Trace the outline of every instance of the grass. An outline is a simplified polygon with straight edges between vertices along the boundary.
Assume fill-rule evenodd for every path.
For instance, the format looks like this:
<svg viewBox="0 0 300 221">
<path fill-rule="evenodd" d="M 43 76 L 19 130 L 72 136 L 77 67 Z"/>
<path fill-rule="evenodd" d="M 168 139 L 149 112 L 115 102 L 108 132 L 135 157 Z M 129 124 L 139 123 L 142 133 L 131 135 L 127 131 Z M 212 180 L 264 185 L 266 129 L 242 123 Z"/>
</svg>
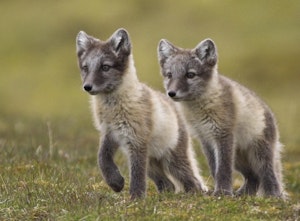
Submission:
<svg viewBox="0 0 300 221">
<path fill-rule="evenodd" d="M 285 161 L 284 165 L 287 188 L 291 196 L 290 200 L 286 201 L 271 198 L 243 197 L 237 198 L 204 196 L 200 194 L 178 194 L 168 193 L 158 194 L 152 182 L 148 182 L 147 198 L 141 200 L 131 201 L 128 191 L 128 174 L 126 161 L 121 154 L 117 156 L 117 162 L 126 178 L 125 190 L 120 193 L 114 193 L 102 179 L 97 164 L 97 146 L 98 140 L 97 133 L 91 126 L 78 125 L 78 122 L 62 120 L 51 122 L 42 122 L 35 119 L 27 120 L 31 123 L 21 122 L 16 122 L 12 119 L 6 118 L 6 125 L 10 125 L 6 130 L 6 139 L 1 138 L 0 143 L 1 154 L 0 177 L 0 220 L 298 220 L 300 215 L 300 205 L 298 201 L 300 194 L 300 163 Z M 206 178 L 209 176 L 206 164 L 198 147 L 197 152 Z M 240 181 L 238 176 L 235 181 L 235 187 Z"/>
<path fill-rule="evenodd" d="M 0 24 L 1 28 L 0 43 L 1 58 L 0 93 L 0 220 L 299 220 L 300 212 L 300 132 L 299 125 L 300 117 L 299 60 L 300 56 L 298 47 L 300 38 L 299 17 L 300 1 L 290 0 L 288 4 L 278 1 L 199 1 L 160 0 L 146 1 L 130 0 L 123 3 L 117 0 L 92 0 L 88 3 L 81 1 L 19 0 L 21 1 L 0 1 Z M 253 197 L 231 198 L 224 197 L 218 198 L 196 194 L 176 194 L 168 193 L 158 194 L 152 182 L 148 183 L 147 199 L 130 201 L 128 191 L 128 173 L 126 159 L 120 154 L 115 158 L 126 180 L 125 190 L 117 195 L 103 182 L 97 166 L 98 133 L 93 127 L 86 94 L 82 93 L 75 52 L 75 37 L 79 30 L 84 30 L 88 33 L 105 40 L 119 27 L 124 27 L 129 31 L 133 45 L 133 51 L 139 78 L 156 89 L 163 90 L 157 59 L 156 48 L 160 38 L 166 38 L 178 46 L 191 48 L 205 38 L 209 37 L 216 41 L 220 58 L 219 67 L 221 72 L 254 90 L 268 103 L 276 115 L 285 149 L 283 156 L 284 175 L 287 190 L 290 194 L 290 200 L 286 201 Z M 199 148 L 195 148 L 204 175 L 212 187 L 206 163 Z M 241 183 L 240 176 L 236 176 L 233 184 L 236 189 Z"/>
</svg>

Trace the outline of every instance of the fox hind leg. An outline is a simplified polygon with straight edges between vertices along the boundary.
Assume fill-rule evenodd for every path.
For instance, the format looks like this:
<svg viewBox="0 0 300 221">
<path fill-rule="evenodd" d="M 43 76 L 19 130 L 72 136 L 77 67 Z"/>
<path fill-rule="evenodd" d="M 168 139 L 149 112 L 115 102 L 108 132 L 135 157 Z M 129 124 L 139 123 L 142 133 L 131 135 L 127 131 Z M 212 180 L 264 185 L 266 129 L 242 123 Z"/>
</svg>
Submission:
<svg viewBox="0 0 300 221">
<path fill-rule="evenodd" d="M 252 150 L 250 154 L 251 159 L 252 161 L 251 165 L 253 165 L 253 170 L 258 176 L 260 184 L 259 187 L 259 193 L 260 193 L 265 196 L 271 196 L 280 197 L 281 194 L 280 185 L 278 178 L 277 178 L 275 169 L 274 164 L 274 159 L 273 147 L 272 143 L 269 143 L 265 141 L 261 141 L 256 143 L 255 147 L 250 150 Z"/>
<path fill-rule="evenodd" d="M 237 196 L 244 195 L 256 195 L 257 192 L 259 187 L 259 180 L 258 176 L 256 176 L 253 172 L 244 170 L 240 170 L 240 171 L 244 177 L 244 182 L 243 186 L 242 186 L 237 190 L 236 194 Z"/>
<path fill-rule="evenodd" d="M 180 183 L 176 186 L 182 187 L 185 192 L 192 192 L 200 190 L 202 190 L 203 189 L 201 188 L 204 184 L 200 183 L 202 181 L 199 181 L 193 173 L 193 170 L 189 161 L 186 157 L 180 156 L 180 157 L 175 154 L 177 153 L 172 152 L 171 161 L 166 165 L 165 166 L 169 172 L 171 176 L 172 176 Z M 205 189 L 204 188 L 203 191 L 205 191 Z"/>
<path fill-rule="evenodd" d="M 148 171 L 148 175 L 154 182 L 159 192 L 168 191 L 174 191 L 175 189 L 175 188 L 172 182 L 168 179 L 163 170 L 163 167 L 162 162 L 156 159 L 152 158 L 149 159 Z"/>
<path fill-rule="evenodd" d="M 235 194 L 238 196 L 247 194 L 248 195 L 256 195 L 257 192 L 259 187 L 259 178 L 257 174 L 252 169 L 248 159 L 247 152 L 242 150 L 241 148 L 237 148 L 237 150 L 235 154 L 235 166 L 236 170 L 240 172 L 243 176 L 244 178 L 244 182 L 243 186 L 240 187 Z"/>
</svg>

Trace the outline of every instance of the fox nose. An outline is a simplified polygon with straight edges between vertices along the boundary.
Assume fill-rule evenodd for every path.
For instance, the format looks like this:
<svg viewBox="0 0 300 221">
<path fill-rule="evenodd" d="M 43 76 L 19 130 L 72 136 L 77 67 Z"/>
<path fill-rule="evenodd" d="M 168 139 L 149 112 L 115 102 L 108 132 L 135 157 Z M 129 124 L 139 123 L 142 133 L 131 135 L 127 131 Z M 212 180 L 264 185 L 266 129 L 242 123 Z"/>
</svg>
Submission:
<svg viewBox="0 0 300 221">
<path fill-rule="evenodd" d="M 174 91 L 169 91 L 168 94 L 170 98 L 171 96 L 171 98 L 176 96 L 176 92 Z"/>
<path fill-rule="evenodd" d="M 88 85 L 84 85 L 84 87 L 83 87 L 85 91 L 90 92 L 92 89 L 92 85 L 86 84 Z"/>
</svg>

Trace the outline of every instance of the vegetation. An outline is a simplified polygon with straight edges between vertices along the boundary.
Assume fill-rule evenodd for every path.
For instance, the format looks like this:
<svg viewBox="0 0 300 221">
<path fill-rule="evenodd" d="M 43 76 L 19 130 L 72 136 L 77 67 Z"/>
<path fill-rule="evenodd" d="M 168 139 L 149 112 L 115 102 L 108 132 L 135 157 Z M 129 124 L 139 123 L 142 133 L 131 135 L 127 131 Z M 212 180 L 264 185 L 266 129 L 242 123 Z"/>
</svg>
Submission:
<svg viewBox="0 0 300 221">
<path fill-rule="evenodd" d="M 0 220 L 250 220 L 298 220 L 300 213 L 299 195 L 300 185 L 299 181 L 300 163 L 285 162 L 285 171 L 287 188 L 291 195 L 291 199 L 286 202 L 278 199 L 267 199 L 255 197 L 243 197 L 239 198 L 203 196 L 199 193 L 195 194 L 178 194 L 168 193 L 158 194 L 152 182 L 148 181 L 148 189 L 147 198 L 143 200 L 131 201 L 128 191 L 128 175 L 126 161 L 121 154 L 117 156 L 118 164 L 126 178 L 126 186 L 124 191 L 120 193 L 114 193 L 101 178 L 97 165 L 96 153 L 97 135 L 92 128 L 80 128 L 77 122 L 73 122 L 61 120 L 44 124 L 34 119 L 28 122 L 13 124 L 8 120 L 6 125 L 11 125 L 6 131 L 0 143 L 1 152 L 0 181 L 1 200 L 0 205 Z M 202 156 L 198 160 L 201 162 L 205 177 L 209 177 L 208 171 Z M 237 176 L 235 182 L 235 187 L 239 186 L 241 181 Z M 207 182 L 211 185 L 211 180 L 208 178 Z M 202 155 L 198 147 L 198 155 Z"/>
<path fill-rule="evenodd" d="M 300 130 L 298 124 L 300 119 L 299 80 L 299 65 L 300 52 L 297 46 L 300 38 L 300 1 L 292 0 L 287 3 L 274 1 L 201 1 L 197 0 L 185 1 L 158 0 L 148 1 L 129 0 L 125 3 L 115 0 L 88 1 L 50 1 L 20 0 L 20 1 L 1 1 L 0 24 L 2 28 L 0 39 L 1 62 L 0 91 L 0 220 L 299 220 L 300 212 Z M 166 38 L 177 45 L 191 48 L 206 37 L 212 38 L 217 43 L 220 59 L 219 68 L 222 73 L 242 83 L 257 92 L 271 107 L 277 117 L 285 150 L 283 154 L 284 174 L 287 189 L 291 198 L 287 201 L 269 198 L 247 197 L 236 198 L 203 196 L 199 193 L 195 194 L 176 194 L 168 193 L 158 194 L 152 182 L 148 183 L 147 199 L 130 201 L 128 191 L 128 172 L 126 159 L 120 154 L 115 158 L 126 180 L 125 191 L 115 194 L 102 180 L 97 164 L 98 133 L 93 127 L 88 102 L 88 97 L 81 89 L 79 72 L 76 64 L 75 45 L 75 37 L 80 29 L 104 40 L 119 27 L 126 28 L 131 36 L 135 61 L 140 79 L 155 88 L 163 91 L 156 53 L 157 42 L 162 38 Z M 212 180 L 209 175 L 206 163 L 199 147 L 195 143 L 198 159 L 208 183 L 212 187 Z M 243 182 L 236 174 L 234 182 L 235 189 Z"/>
</svg>

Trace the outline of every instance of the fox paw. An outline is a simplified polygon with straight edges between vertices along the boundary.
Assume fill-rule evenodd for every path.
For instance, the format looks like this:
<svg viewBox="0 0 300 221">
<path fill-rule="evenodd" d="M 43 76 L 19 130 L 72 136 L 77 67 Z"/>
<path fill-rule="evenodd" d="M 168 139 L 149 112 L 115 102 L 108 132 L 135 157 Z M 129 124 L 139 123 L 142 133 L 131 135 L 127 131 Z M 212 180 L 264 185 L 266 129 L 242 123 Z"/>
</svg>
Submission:
<svg viewBox="0 0 300 221">
<path fill-rule="evenodd" d="M 116 192 L 118 192 L 122 191 L 122 190 L 124 187 L 125 181 L 123 177 L 121 176 L 117 177 L 119 178 L 112 179 L 108 181 L 108 185 Z"/>
<path fill-rule="evenodd" d="M 133 200 L 140 199 L 145 197 L 145 192 L 132 192 L 131 194 L 130 192 L 131 198 L 129 199 Z"/>
<path fill-rule="evenodd" d="M 216 190 L 211 194 L 214 196 L 233 196 L 233 192 L 230 190 L 225 190 L 221 189 L 223 190 Z"/>
</svg>

